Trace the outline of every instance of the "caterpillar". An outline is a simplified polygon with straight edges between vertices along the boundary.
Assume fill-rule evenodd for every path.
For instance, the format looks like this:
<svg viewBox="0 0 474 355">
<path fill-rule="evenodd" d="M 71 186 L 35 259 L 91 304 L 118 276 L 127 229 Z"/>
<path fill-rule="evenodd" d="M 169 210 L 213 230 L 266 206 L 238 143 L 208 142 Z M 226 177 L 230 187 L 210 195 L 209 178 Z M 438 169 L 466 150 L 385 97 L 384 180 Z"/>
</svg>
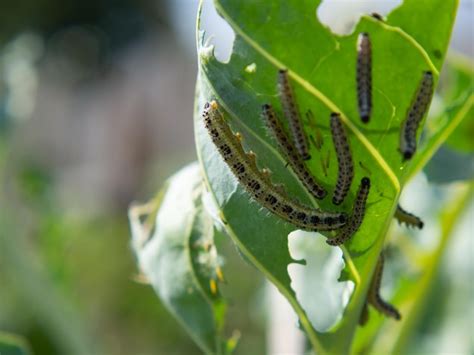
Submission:
<svg viewBox="0 0 474 355">
<path fill-rule="evenodd" d="M 368 296 L 368 302 L 376 309 L 387 316 L 391 317 L 397 320 L 401 320 L 401 315 L 397 309 L 392 305 L 381 298 L 380 293 L 381 280 L 382 278 L 384 263 L 384 256 L 382 252 L 380 255 L 375 269 L 373 278 L 369 289 Z"/>
<path fill-rule="evenodd" d="M 339 113 L 331 113 L 330 126 L 337 157 L 338 165 L 338 177 L 332 200 L 333 204 L 338 205 L 342 203 L 350 188 L 354 173 L 353 170 L 353 164 L 352 157 L 348 140 L 346 133 L 341 121 Z"/>
<path fill-rule="evenodd" d="M 304 131 L 299 111 L 296 102 L 292 87 L 291 87 L 287 70 L 281 69 L 278 73 L 278 91 L 284 114 L 287 119 L 288 119 L 292 138 L 296 148 L 303 160 L 309 160 L 310 158 L 307 138 Z"/>
<path fill-rule="evenodd" d="M 372 79 L 371 77 L 372 73 L 371 44 L 369 34 L 364 32 L 359 34 L 357 45 L 357 66 L 356 75 L 358 102 L 359 114 L 363 123 L 368 123 L 370 119 L 372 104 Z"/>
<path fill-rule="evenodd" d="M 336 230 L 347 222 L 347 215 L 344 213 L 326 212 L 316 208 L 307 207 L 296 200 L 289 199 L 283 189 L 276 186 L 270 180 L 268 170 L 259 170 L 256 164 L 255 154 L 251 152 L 246 153 L 241 144 L 241 135 L 233 133 L 220 112 L 216 100 L 205 104 L 202 116 L 207 130 L 218 151 L 239 182 L 250 195 L 260 204 L 287 222 L 292 224 L 303 230 L 310 231 Z"/>
<path fill-rule="evenodd" d="M 419 126 L 424 116 L 427 111 L 432 98 L 434 85 L 432 72 L 428 71 L 424 71 L 422 77 L 422 78 L 416 92 L 412 103 L 408 111 L 406 118 L 402 124 L 400 138 L 400 152 L 402 153 L 404 161 L 411 159 L 416 151 L 416 137 Z"/>
<path fill-rule="evenodd" d="M 399 223 L 404 223 L 408 226 L 410 227 L 411 226 L 419 228 L 417 229 L 422 229 L 424 225 L 423 221 L 418 217 L 404 210 L 398 203 L 397 208 L 395 213 L 395 217 Z"/>
<path fill-rule="evenodd" d="M 367 198 L 370 190 L 370 179 L 367 177 L 363 177 L 361 180 L 356 198 L 354 203 L 352 215 L 347 223 L 339 232 L 335 237 L 326 240 L 327 244 L 334 246 L 340 245 L 352 237 L 359 228 L 364 218 Z"/>
<path fill-rule="evenodd" d="M 275 112 L 270 104 L 264 104 L 262 107 L 262 117 L 269 131 L 276 141 L 281 151 L 292 168 L 307 189 L 315 198 L 320 199 L 324 198 L 327 193 L 325 189 L 317 183 L 312 175 L 305 165 L 303 160 L 286 134 L 282 125 Z"/>
</svg>

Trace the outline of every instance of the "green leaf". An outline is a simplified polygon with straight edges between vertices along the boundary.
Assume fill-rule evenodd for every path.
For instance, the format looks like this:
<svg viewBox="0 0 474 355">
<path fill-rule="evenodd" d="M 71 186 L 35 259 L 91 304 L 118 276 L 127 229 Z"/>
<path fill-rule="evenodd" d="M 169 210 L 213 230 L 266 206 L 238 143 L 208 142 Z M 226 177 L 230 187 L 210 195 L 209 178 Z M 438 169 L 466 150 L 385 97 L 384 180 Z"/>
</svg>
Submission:
<svg viewBox="0 0 474 355">
<path fill-rule="evenodd" d="M 27 355 L 31 354 L 29 347 L 25 339 L 17 335 L 12 334 L 4 332 L 0 332 L 0 355 Z"/>
<path fill-rule="evenodd" d="M 154 200 L 147 204 L 130 207 L 129 216 L 132 232 L 132 243 L 137 256 L 140 269 L 152 285 L 162 301 L 205 353 L 214 354 L 222 354 L 227 345 L 222 339 L 222 330 L 226 308 L 226 304 L 218 290 L 220 262 L 214 243 L 214 231 L 213 220 L 205 211 L 201 200 L 204 192 L 199 165 L 194 163 L 184 168 L 169 179 L 165 187 Z"/>
<path fill-rule="evenodd" d="M 411 12 L 417 7 L 416 0 L 407 0 L 397 10 L 397 14 L 384 23 L 370 17 L 362 17 L 353 34 L 341 37 L 333 34 L 316 19 L 316 9 L 320 2 L 295 0 L 282 2 L 222 0 L 214 2 L 219 13 L 230 25 L 236 34 L 232 55 L 228 63 L 221 63 L 214 56 L 212 47 L 204 45 L 204 34 L 199 31 L 198 42 L 200 69 L 195 117 L 195 132 L 199 159 L 204 169 L 206 182 L 221 210 L 227 231 L 244 255 L 273 282 L 294 308 L 314 349 L 322 353 L 346 353 L 349 349 L 371 276 L 380 251 L 408 169 L 413 163 L 403 163 L 398 148 L 400 126 L 424 70 L 432 70 L 436 79 L 447 47 L 457 2 L 441 0 L 423 2 L 423 11 Z M 308 167 L 331 193 L 336 180 L 337 164 L 329 130 L 329 116 L 332 111 L 340 112 L 350 138 L 356 170 L 351 192 L 339 209 L 350 212 L 359 181 L 364 176 L 370 176 L 372 183 L 365 220 L 359 231 L 343 249 L 346 266 L 342 279 L 351 279 L 357 286 L 340 322 L 327 333 L 317 332 L 295 295 L 287 269 L 289 264 L 295 262 L 288 250 L 288 235 L 295 227 L 284 223 L 250 200 L 249 196 L 238 184 L 217 152 L 203 126 L 200 114 L 205 101 L 216 99 L 225 111 L 225 117 L 234 131 L 241 132 L 245 149 L 256 152 L 258 166 L 269 168 L 273 173 L 272 181 L 284 184 L 290 195 L 308 204 L 318 205 L 325 210 L 336 210 L 328 198 L 316 204 L 295 176 L 287 167 L 275 144 L 267 134 L 260 118 L 261 104 L 271 103 L 282 115 L 276 93 L 276 76 L 279 68 L 288 68 L 301 112 L 312 111 L 324 141 L 322 149 L 311 148 Z M 370 32 L 373 50 L 373 114 L 369 125 L 362 124 L 358 116 L 355 78 L 356 42 L 359 32 Z M 327 177 L 323 172 L 320 162 L 329 156 L 330 162 Z M 429 35 L 438 39 L 433 42 L 421 32 L 430 27 Z M 433 12 L 441 25 L 432 29 Z M 432 58 L 432 49 L 441 51 L 441 58 Z M 314 128 L 307 124 L 306 131 L 314 135 Z"/>
</svg>

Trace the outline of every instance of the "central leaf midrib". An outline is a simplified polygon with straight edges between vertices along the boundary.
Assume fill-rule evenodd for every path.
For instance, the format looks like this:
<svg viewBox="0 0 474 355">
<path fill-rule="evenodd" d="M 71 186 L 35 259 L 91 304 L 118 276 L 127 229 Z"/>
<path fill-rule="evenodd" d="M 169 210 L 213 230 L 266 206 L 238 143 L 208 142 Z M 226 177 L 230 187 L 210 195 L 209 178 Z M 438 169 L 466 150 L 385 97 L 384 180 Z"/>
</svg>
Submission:
<svg viewBox="0 0 474 355">
<path fill-rule="evenodd" d="M 373 158 L 379 165 L 385 173 L 391 182 L 397 193 L 400 191 L 400 184 L 397 177 L 388 164 L 378 151 L 362 133 L 357 128 L 348 118 L 342 110 L 325 95 L 306 80 L 304 79 L 294 71 L 270 54 L 257 43 L 238 26 L 224 9 L 218 1 L 215 5 L 218 11 L 225 19 L 238 35 L 239 35 L 253 48 L 277 68 L 287 68 L 290 76 L 302 86 L 311 94 L 322 102 L 327 107 L 332 111 L 340 113 L 342 120 L 348 128 L 352 131 L 355 136 L 362 144 Z"/>
</svg>

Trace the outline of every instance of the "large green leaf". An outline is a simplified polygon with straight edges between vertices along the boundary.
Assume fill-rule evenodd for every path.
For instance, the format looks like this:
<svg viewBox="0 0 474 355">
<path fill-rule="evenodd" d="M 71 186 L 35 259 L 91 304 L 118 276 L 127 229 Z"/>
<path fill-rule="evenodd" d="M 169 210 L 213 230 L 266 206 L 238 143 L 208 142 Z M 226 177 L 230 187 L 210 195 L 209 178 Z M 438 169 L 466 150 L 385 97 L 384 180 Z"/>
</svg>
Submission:
<svg viewBox="0 0 474 355">
<path fill-rule="evenodd" d="M 432 70 L 436 79 L 446 50 L 457 5 L 456 1 L 423 1 L 423 11 L 416 11 L 418 0 L 407 0 L 386 23 L 364 16 L 352 34 L 344 37 L 334 35 L 316 19 L 317 1 L 250 1 L 222 0 L 215 2 L 218 12 L 232 27 L 236 35 L 232 54 L 228 63 L 221 63 L 214 56 L 212 47 L 205 46 L 202 31 L 198 37 L 200 71 L 195 118 L 195 130 L 198 154 L 205 173 L 205 178 L 225 219 L 228 232 L 245 256 L 263 272 L 289 301 L 300 317 L 300 321 L 314 348 L 322 352 L 345 353 L 351 342 L 373 269 L 383 244 L 385 235 L 391 220 L 406 173 L 413 163 L 403 163 L 398 148 L 400 126 L 423 71 Z M 280 109 L 276 93 L 276 76 L 278 68 L 288 68 L 302 114 L 308 109 L 314 113 L 325 143 L 320 152 L 312 146 L 308 166 L 330 192 L 336 181 L 337 165 L 328 127 L 330 111 L 340 112 L 349 133 L 356 168 L 355 179 L 350 194 L 340 209 L 350 212 L 360 178 L 368 174 L 373 182 L 364 223 L 357 234 L 343 249 L 347 268 L 345 274 L 357 285 L 340 323 L 326 333 L 316 332 L 293 291 L 287 268 L 293 261 L 288 250 L 288 233 L 296 228 L 281 221 L 250 201 L 249 196 L 238 184 L 218 154 L 202 124 L 200 113 L 205 101 L 216 99 L 226 112 L 225 116 L 234 131 L 240 131 L 244 138 L 244 146 L 256 153 L 259 166 L 271 168 L 274 182 L 284 183 L 290 194 L 307 203 L 316 204 L 286 166 L 274 143 L 267 135 L 260 117 L 260 108 L 263 103 L 270 103 Z M 370 32 L 373 49 L 373 113 L 371 123 L 363 126 L 358 117 L 355 83 L 356 39 L 359 32 Z M 320 163 L 329 153 L 330 163 L 327 176 L 323 173 Z M 319 203 L 321 208 L 334 210 L 329 197 Z M 435 12 L 438 26 L 431 27 Z"/>
<path fill-rule="evenodd" d="M 152 285 L 164 304 L 188 332 L 204 352 L 211 354 L 222 354 L 227 352 L 229 344 L 224 342 L 221 335 L 225 313 L 226 305 L 218 290 L 219 270 L 219 261 L 214 242 L 214 231 L 213 220 L 205 211 L 202 204 L 203 187 L 200 169 L 197 164 L 190 164 L 170 178 L 165 187 L 153 201 L 147 204 L 132 207 L 129 213 L 133 239 L 132 243 L 142 272 Z"/>
</svg>

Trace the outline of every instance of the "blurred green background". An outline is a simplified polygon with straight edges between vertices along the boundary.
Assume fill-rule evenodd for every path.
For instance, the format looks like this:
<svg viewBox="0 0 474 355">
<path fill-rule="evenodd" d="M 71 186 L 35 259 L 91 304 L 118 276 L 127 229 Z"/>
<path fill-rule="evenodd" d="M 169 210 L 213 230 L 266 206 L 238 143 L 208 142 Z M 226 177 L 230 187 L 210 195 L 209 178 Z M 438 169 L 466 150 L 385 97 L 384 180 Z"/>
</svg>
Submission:
<svg viewBox="0 0 474 355">
<path fill-rule="evenodd" d="M 185 163 L 195 160 L 192 120 L 194 88 L 197 67 L 194 45 L 194 20 L 197 4 L 195 0 L 165 1 L 100 0 L 96 1 L 22 0 L 1 0 L 0 53 L 0 330 L 24 336 L 34 354 L 194 354 L 201 353 L 173 318 L 162 306 L 150 286 L 142 283 L 129 245 L 130 235 L 126 210 L 133 200 L 145 200 L 152 196 L 166 178 Z M 263 354 L 266 347 L 265 317 L 262 306 L 265 290 L 262 277 L 243 261 L 229 241 L 222 252 L 226 260 L 225 272 L 232 285 L 229 299 L 228 330 L 240 329 L 244 336 L 237 349 L 237 354 Z M 472 35 L 466 29 L 473 13 L 471 0 L 462 2 L 453 41 L 456 47 L 472 57 Z M 419 332 L 433 333 L 430 327 Z M 221 28 L 211 21 L 209 27 Z"/>
<path fill-rule="evenodd" d="M 185 354 L 201 353 L 159 301 L 151 287 L 140 282 L 131 248 L 127 209 L 132 200 L 147 200 L 179 166 L 195 159 L 192 120 L 195 76 L 197 68 L 193 45 L 196 2 L 106 0 L 92 1 L 58 0 L 12 1 L 1 1 L 0 52 L 0 169 L 1 173 L 0 214 L 0 330 L 24 336 L 34 354 Z M 258 291 L 259 276 L 247 270 L 249 277 L 239 278 L 241 285 L 231 301 L 231 327 L 252 330 L 246 342 L 252 351 L 263 352 L 264 336 L 262 324 L 249 305 Z M 229 244 L 229 265 L 239 257 Z M 180 22 L 186 22 L 186 29 L 180 28 Z"/>
</svg>

